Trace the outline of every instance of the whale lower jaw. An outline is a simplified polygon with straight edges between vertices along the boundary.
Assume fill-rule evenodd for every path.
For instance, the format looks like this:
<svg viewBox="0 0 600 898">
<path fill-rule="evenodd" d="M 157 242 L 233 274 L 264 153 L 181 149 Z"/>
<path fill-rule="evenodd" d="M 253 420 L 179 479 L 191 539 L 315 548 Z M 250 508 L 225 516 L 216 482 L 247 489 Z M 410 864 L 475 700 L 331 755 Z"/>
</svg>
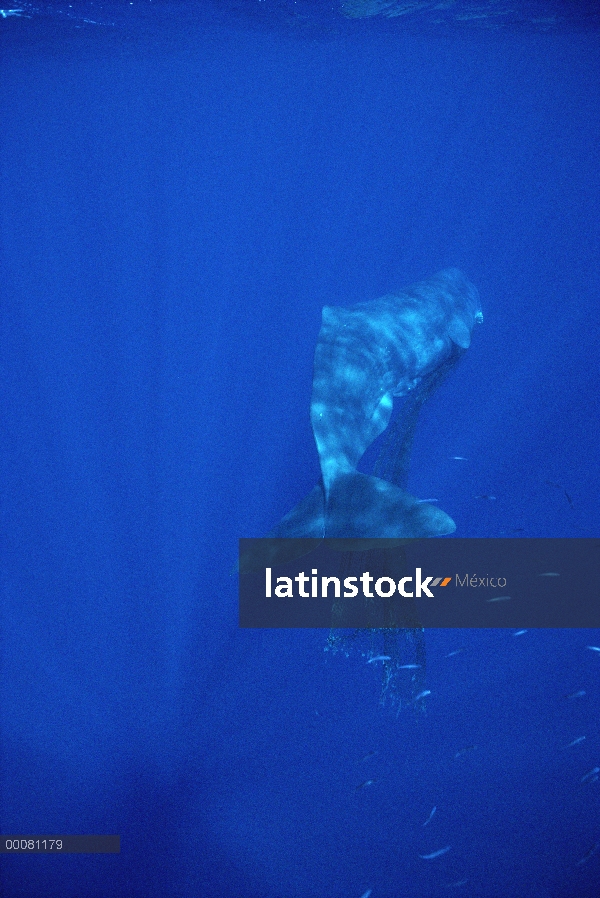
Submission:
<svg viewBox="0 0 600 898">
<path fill-rule="evenodd" d="M 454 532 L 456 528 L 453 520 L 444 512 L 435 506 L 421 502 L 400 488 L 386 481 L 354 471 L 340 475 L 330 485 L 326 499 L 322 483 L 318 484 L 296 507 L 289 512 L 268 536 L 276 538 L 409 539 L 444 536 Z"/>
</svg>

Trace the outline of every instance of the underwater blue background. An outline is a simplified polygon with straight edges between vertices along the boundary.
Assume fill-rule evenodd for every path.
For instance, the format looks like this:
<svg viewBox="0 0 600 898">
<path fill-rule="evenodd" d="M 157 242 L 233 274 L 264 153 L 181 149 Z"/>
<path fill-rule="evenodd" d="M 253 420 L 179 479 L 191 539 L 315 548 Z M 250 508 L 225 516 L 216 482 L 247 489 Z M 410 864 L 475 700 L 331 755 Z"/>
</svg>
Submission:
<svg viewBox="0 0 600 898">
<path fill-rule="evenodd" d="M 237 630 L 237 539 L 264 534 L 314 486 L 320 473 L 309 420 L 313 356 L 322 307 L 369 300 L 450 266 L 459 266 L 480 290 L 484 320 L 462 362 L 424 408 L 414 444 L 409 490 L 436 500 L 457 522 L 456 536 L 590 537 L 600 532 L 598 422 L 600 111 L 598 32 L 584 20 L 543 30 L 521 25 L 489 29 L 404 19 L 347 20 L 332 4 L 271 5 L 172 4 L 27 6 L 0 20 L 2 544 L 0 825 L 3 833 L 119 833 L 120 856 L 0 857 L 0 892 L 7 898 L 196 898 L 361 898 L 432 898 L 449 894 L 496 898 L 596 898 L 600 893 L 600 783 L 587 773 L 600 764 L 600 652 L 600 634 L 587 631 L 427 631 L 427 714 L 379 707 L 380 675 L 361 653 L 325 653 L 326 632 Z M 449 845 L 452 850 L 432 861 L 418 857 Z"/>
</svg>

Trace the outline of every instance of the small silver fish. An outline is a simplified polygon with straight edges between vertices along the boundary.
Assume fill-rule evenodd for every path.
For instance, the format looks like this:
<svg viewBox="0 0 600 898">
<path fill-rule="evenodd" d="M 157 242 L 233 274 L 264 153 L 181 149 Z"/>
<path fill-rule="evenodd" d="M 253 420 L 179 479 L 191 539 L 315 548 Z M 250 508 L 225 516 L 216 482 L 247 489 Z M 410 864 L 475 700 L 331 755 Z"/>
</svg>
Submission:
<svg viewBox="0 0 600 898">
<path fill-rule="evenodd" d="M 452 651 L 445 656 L 447 658 L 453 657 L 458 655 L 466 651 L 466 647 L 462 647 L 462 648 Z"/>
<path fill-rule="evenodd" d="M 582 743 L 586 738 L 585 736 L 581 736 L 574 739 L 574 740 L 564 747 L 566 749 L 570 748 Z"/>
<path fill-rule="evenodd" d="M 379 655 L 371 657 L 367 661 L 368 665 L 369 664 L 377 662 L 382 662 L 386 661 L 391 660 L 391 656 L 385 655 Z"/>
<path fill-rule="evenodd" d="M 419 664 L 406 664 L 398 667 L 398 669 L 413 670 L 419 669 L 423 666 Z"/>
<path fill-rule="evenodd" d="M 506 601 L 511 599 L 511 596 L 506 595 L 504 596 L 497 596 L 490 598 L 486 600 L 488 603 Z"/>
<path fill-rule="evenodd" d="M 437 808 L 438 807 L 434 806 L 427 820 L 421 825 L 426 826 L 430 822 L 436 812 Z"/>
<path fill-rule="evenodd" d="M 599 652 L 600 654 L 600 647 L 596 646 L 587 646 L 588 649 L 593 651 L 595 652 Z"/>
<path fill-rule="evenodd" d="M 469 753 L 477 750 L 477 745 L 469 745 L 464 747 L 457 751 L 454 757 L 455 760 L 459 759 Z"/>
<path fill-rule="evenodd" d="M 520 636 L 525 634 L 529 631 L 526 629 L 521 629 L 512 634 L 514 635 L 512 636 Z"/>
<path fill-rule="evenodd" d="M 590 771 L 581 778 L 580 782 L 583 783 L 589 781 L 594 782 L 598 780 L 598 776 L 597 776 L 600 772 L 600 767 L 596 766 Z"/>
<path fill-rule="evenodd" d="M 431 690 L 425 690 L 420 693 L 413 699 L 412 703 L 415 703 L 423 698 L 430 695 L 431 694 Z"/>
<path fill-rule="evenodd" d="M 420 858 L 428 860 L 434 859 L 447 853 L 451 848 L 451 846 L 447 846 L 432 853 L 427 855 L 419 855 Z"/>
<path fill-rule="evenodd" d="M 463 461 L 467 461 L 468 459 L 462 456 L 451 456 L 450 459 L 453 460 Z"/>
<path fill-rule="evenodd" d="M 377 755 L 379 753 L 375 750 L 371 750 L 365 755 L 361 758 L 361 762 L 363 762 Z"/>
<path fill-rule="evenodd" d="M 356 786 L 354 791 L 358 791 L 363 789 L 371 785 L 375 784 L 375 780 L 369 779 L 365 781 Z"/>
<path fill-rule="evenodd" d="M 540 577 L 544 577 L 551 578 L 559 577 L 561 575 L 557 572 L 546 572 L 539 574 Z"/>
<path fill-rule="evenodd" d="M 593 856 L 594 856 L 600 847 L 600 842 L 598 842 L 577 862 L 577 866 L 583 865 L 585 863 Z"/>
</svg>

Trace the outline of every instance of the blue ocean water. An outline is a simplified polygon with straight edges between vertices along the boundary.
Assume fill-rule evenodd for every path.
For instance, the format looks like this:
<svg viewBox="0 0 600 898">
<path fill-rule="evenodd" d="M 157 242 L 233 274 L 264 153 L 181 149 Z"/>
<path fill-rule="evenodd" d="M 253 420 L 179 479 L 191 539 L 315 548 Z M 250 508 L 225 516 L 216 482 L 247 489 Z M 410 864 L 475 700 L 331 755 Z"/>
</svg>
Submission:
<svg viewBox="0 0 600 898">
<path fill-rule="evenodd" d="M 237 628 L 237 539 L 264 534 L 317 483 L 319 468 L 309 418 L 313 355 L 323 307 L 366 301 L 455 265 L 480 289 L 484 319 L 467 354 L 423 409 L 413 449 L 409 488 L 416 496 L 437 498 L 463 537 L 597 537 L 600 528 L 598 435 L 600 51 L 595 7 L 572 4 L 399 4 L 338 2 L 166 2 L 24 4 L 0 11 L 2 556 L 0 825 L 3 833 L 113 833 L 121 835 L 120 855 L 0 856 L 0 893 L 7 898 L 361 898 L 431 898 L 453 894 L 482 898 L 596 898 L 600 893 L 600 730 L 599 634 L 592 631 L 427 630 L 426 713 L 380 707 L 381 673 L 359 651 L 331 654 L 324 631 L 241 631 Z"/>
</svg>

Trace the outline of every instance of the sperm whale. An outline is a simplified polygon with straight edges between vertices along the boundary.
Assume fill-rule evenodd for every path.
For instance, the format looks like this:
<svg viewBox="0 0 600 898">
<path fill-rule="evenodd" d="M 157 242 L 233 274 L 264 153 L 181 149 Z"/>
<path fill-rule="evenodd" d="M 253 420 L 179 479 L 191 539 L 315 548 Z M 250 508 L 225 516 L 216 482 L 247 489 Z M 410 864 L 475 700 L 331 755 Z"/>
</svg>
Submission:
<svg viewBox="0 0 600 898">
<path fill-rule="evenodd" d="M 411 538 L 447 535 L 455 530 L 455 524 L 445 512 L 427 501 L 422 502 L 391 482 L 357 472 L 359 459 L 389 424 L 395 398 L 405 397 L 455 353 L 463 353 L 470 345 L 473 327 L 482 317 L 478 291 L 457 268 L 449 268 L 404 290 L 346 308 L 325 306 L 315 352 L 310 417 L 321 470 L 321 482 L 280 523 L 268 536 L 296 538 Z"/>
</svg>

